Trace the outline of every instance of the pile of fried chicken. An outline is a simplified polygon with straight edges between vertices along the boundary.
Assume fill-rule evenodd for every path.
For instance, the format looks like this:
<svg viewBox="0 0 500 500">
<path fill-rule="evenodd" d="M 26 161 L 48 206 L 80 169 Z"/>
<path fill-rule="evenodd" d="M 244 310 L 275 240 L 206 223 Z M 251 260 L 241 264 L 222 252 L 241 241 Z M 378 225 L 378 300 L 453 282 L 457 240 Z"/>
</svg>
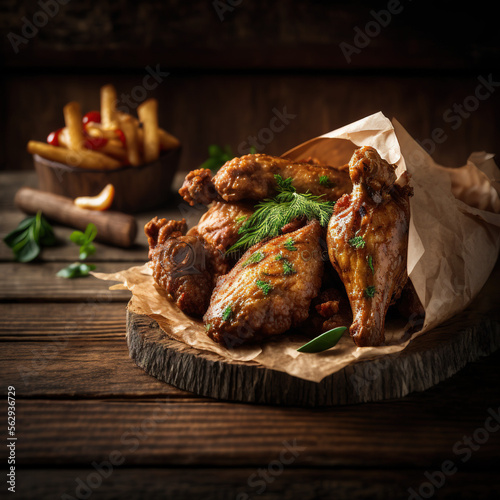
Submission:
<svg viewBox="0 0 500 500">
<path fill-rule="evenodd" d="M 185 219 L 179 221 L 154 218 L 144 226 L 149 245 L 149 257 L 155 281 L 185 314 L 202 318 L 208 337 L 232 348 L 248 342 L 257 342 L 295 329 L 315 336 L 337 326 L 347 326 L 356 346 L 376 346 L 384 343 L 384 325 L 389 306 L 399 302 L 399 311 L 409 315 L 423 312 L 406 272 L 409 220 L 409 201 L 412 191 L 406 173 L 396 179 L 395 166 L 382 159 L 374 148 L 365 146 L 356 150 L 347 165 L 332 167 L 313 160 L 298 162 L 262 154 L 252 154 L 233 159 L 224 164 L 214 176 L 208 168 L 190 171 L 178 193 L 191 205 L 206 204 L 208 209 L 195 227 L 188 229 Z M 238 241 L 241 224 L 254 212 L 255 204 L 276 194 L 276 174 L 285 179 L 291 178 L 297 193 L 311 193 L 336 203 L 328 227 L 322 227 L 317 220 L 300 217 L 281 227 L 280 235 L 260 241 L 238 257 L 226 251 Z"/>
</svg>

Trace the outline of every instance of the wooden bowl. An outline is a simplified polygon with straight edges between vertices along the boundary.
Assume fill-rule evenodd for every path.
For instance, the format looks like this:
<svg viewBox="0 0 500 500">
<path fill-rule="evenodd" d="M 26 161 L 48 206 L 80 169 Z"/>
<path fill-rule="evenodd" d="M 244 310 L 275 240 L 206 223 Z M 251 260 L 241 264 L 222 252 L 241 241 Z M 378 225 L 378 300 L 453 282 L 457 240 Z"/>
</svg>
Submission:
<svg viewBox="0 0 500 500">
<path fill-rule="evenodd" d="M 70 166 L 43 158 L 38 155 L 33 155 L 35 169 L 38 177 L 38 186 L 41 190 L 68 197 L 73 199 L 80 196 L 96 196 L 110 182 L 115 188 L 115 195 L 111 209 L 123 212 L 132 213 L 153 209 L 165 204 L 169 201 L 172 183 L 179 165 L 181 147 L 163 153 L 156 161 L 136 167 L 132 166 L 126 166 L 113 170 L 93 170 Z"/>
</svg>

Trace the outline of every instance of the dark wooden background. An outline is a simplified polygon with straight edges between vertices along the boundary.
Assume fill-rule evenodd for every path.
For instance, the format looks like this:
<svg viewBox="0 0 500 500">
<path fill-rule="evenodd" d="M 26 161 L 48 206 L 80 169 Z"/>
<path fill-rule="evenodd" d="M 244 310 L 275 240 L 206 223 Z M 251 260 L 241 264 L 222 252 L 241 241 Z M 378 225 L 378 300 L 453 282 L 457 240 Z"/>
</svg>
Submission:
<svg viewBox="0 0 500 500">
<path fill-rule="evenodd" d="M 28 139 L 41 139 L 62 124 L 62 106 L 71 99 L 80 101 L 85 111 L 98 107 L 100 85 L 112 81 L 119 93 L 129 94 L 141 84 L 149 66 L 170 74 L 146 94 L 160 99 L 161 125 L 179 137 L 184 145 L 181 169 L 192 169 L 205 159 L 209 143 L 228 144 L 237 152 L 239 144 L 269 125 L 274 108 L 297 116 L 261 150 L 277 155 L 303 141 L 380 110 L 390 117 L 396 117 L 417 140 L 424 141 L 437 128 L 443 128 L 448 139 L 435 147 L 434 158 L 447 165 L 461 165 L 472 150 L 496 152 L 499 136 L 500 86 L 453 129 L 445 114 L 474 94 L 480 76 L 500 81 L 498 31 L 494 3 L 480 2 L 462 4 L 446 2 L 336 2 L 303 0 L 270 2 L 241 0 L 222 1 L 176 0 L 69 2 L 55 8 L 59 11 L 44 22 L 37 1 L 1 1 L 0 28 L 2 34 L 0 168 L 17 170 L 34 168 L 25 148 Z M 390 8 L 397 11 L 384 28 L 347 61 L 340 47 L 341 43 L 355 45 L 355 32 L 375 30 L 373 13 Z M 42 22 L 36 34 L 13 49 L 12 38 L 26 33 L 26 20 Z M 228 5 L 220 17 L 215 6 Z M 136 89 L 135 95 L 145 95 Z"/>
</svg>

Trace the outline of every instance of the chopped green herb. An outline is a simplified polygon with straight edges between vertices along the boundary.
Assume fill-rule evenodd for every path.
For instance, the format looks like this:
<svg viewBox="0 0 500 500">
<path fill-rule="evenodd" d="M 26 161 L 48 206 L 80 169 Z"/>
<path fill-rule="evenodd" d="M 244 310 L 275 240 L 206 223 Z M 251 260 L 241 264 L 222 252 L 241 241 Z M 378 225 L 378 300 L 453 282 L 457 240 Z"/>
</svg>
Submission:
<svg viewBox="0 0 500 500">
<path fill-rule="evenodd" d="M 316 353 L 324 351 L 333 347 L 337 344 L 340 339 L 347 328 L 345 327 L 337 327 L 322 334 L 297 349 L 298 352 L 311 353 Z"/>
<path fill-rule="evenodd" d="M 227 252 L 232 253 L 243 248 L 247 249 L 265 238 L 279 236 L 281 228 L 298 217 L 305 217 L 309 220 L 317 219 L 323 227 L 327 225 L 333 212 L 334 202 L 323 200 L 322 196 L 317 196 L 310 193 L 297 193 L 295 188 L 291 184 L 292 178 L 283 179 L 280 175 L 275 175 L 278 193 L 273 199 L 266 199 L 255 205 L 255 211 L 243 224 L 238 231 L 240 238 Z"/>
<path fill-rule="evenodd" d="M 284 257 L 282 253 L 280 251 L 280 253 L 276 255 L 274 260 L 278 261 L 284 259 Z"/>
<path fill-rule="evenodd" d="M 349 238 L 349 243 L 352 247 L 357 248 L 364 248 L 366 243 L 362 237 L 363 236 L 356 236 L 350 239 Z"/>
<path fill-rule="evenodd" d="M 290 251 L 297 251 L 297 249 L 294 245 L 295 242 L 294 241 L 292 237 L 290 237 L 285 241 L 284 246 L 285 248 Z"/>
<path fill-rule="evenodd" d="M 267 296 L 272 290 L 272 285 L 268 282 L 262 280 L 258 280 L 257 279 L 256 284 L 262 291 L 265 296 Z"/>
<path fill-rule="evenodd" d="M 229 145 L 223 148 L 217 145 L 210 145 L 208 149 L 209 158 L 204 162 L 200 166 L 200 168 L 207 168 L 213 171 L 217 171 L 221 167 L 228 161 L 235 157 Z"/>
<path fill-rule="evenodd" d="M 373 265 L 373 260 L 371 255 L 368 255 L 367 258 L 368 264 L 372 272 L 373 275 L 375 272 Z"/>
<path fill-rule="evenodd" d="M 324 187 L 333 187 L 333 185 L 329 179 L 330 178 L 326 175 L 320 175 L 319 178 L 319 184 Z"/>
<path fill-rule="evenodd" d="M 248 217 L 249 216 L 242 215 L 244 216 L 241 216 L 237 218 L 236 218 L 235 222 L 239 224 L 240 224 L 246 221 Z"/>
<path fill-rule="evenodd" d="M 376 290 L 375 286 L 368 286 L 365 290 L 365 295 L 369 298 L 373 298 L 376 292 Z"/>
<path fill-rule="evenodd" d="M 70 279 L 80 277 L 84 277 L 89 275 L 90 271 L 94 270 L 97 267 L 94 265 L 81 262 L 75 262 L 57 272 L 57 276 L 64 278 Z"/>
<path fill-rule="evenodd" d="M 210 327 L 211 329 L 211 325 L 212 324 L 208 323 L 204 325 L 206 331 L 209 331 Z"/>
<path fill-rule="evenodd" d="M 289 260 L 284 259 L 283 262 L 283 271 L 285 275 L 290 275 L 296 273 L 295 268 L 294 270 L 293 264 L 288 261 Z"/>
<path fill-rule="evenodd" d="M 16 260 L 20 262 L 29 262 L 35 259 L 39 254 L 43 246 L 52 246 L 56 244 L 56 240 L 53 229 L 39 210 L 35 216 L 31 216 L 26 218 L 20 222 L 16 229 L 7 234 L 3 239 L 6 245 L 11 248 Z"/>
<path fill-rule="evenodd" d="M 264 252 L 258 251 L 253 253 L 243 262 L 242 267 L 245 267 L 251 264 L 257 263 L 263 260 L 265 256 Z"/>
<path fill-rule="evenodd" d="M 228 305 L 225 309 L 222 314 L 222 320 L 225 321 L 229 321 L 231 318 L 233 313 L 231 305 Z"/>
</svg>

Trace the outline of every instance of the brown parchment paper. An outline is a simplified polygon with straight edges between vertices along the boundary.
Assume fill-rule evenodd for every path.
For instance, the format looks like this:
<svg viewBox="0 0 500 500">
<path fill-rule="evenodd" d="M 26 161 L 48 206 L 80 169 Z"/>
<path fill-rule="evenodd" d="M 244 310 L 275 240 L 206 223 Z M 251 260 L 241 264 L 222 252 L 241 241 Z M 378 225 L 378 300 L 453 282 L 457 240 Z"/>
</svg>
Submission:
<svg viewBox="0 0 500 500">
<path fill-rule="evenodd" d="M 295 334 L 283 336 L 257 346 L 243 346 L 229 350 L 207 338 L 202 323 L 183 314 L 154 282 L 148 263 L 112 274 L 92 273 L 100 279 L 121 282 L 110 289 L 129 289 L 133 295 L 128 307 L 131 311 L 149 316 L 157 321 L 166 334 L 188 346 L 204 351 L 214 352 L 226 359 L 255 364 L 281 371 L 300 378 L 316 382 L 350 364 L 363 360 L 377 358 L 401 351 L 414 339 L 464 309 L 477 294 L 489 276 L 497 259 L 500 246 L 500 173 L 491 154 L 480 152 L 472 153 L 463 167 L 447 168 L 436 164 L 396 120 L 391 121 L 379 112 L 295 147 L 283 155 L 295 160 L 315 157 L 329 164 L 337 165 L 346 164 L 355 148 L 365 145 L 375 147 L 385 160 L 397 165 L 398 175 L 408 170 L 415 195 L 411 198 L 411 213 L 408 256 L 408 274 L 425 309 L 425 320 L 419 331 L 409 334 L 410 323 L 390 319 L 386 324 L 386 345 L 378 347 L 357 347 L 346 333 L 335 348 L 318 354 L 297 353 L 296 349 L 305 342 L 306 338 Z"/>
</svg>

